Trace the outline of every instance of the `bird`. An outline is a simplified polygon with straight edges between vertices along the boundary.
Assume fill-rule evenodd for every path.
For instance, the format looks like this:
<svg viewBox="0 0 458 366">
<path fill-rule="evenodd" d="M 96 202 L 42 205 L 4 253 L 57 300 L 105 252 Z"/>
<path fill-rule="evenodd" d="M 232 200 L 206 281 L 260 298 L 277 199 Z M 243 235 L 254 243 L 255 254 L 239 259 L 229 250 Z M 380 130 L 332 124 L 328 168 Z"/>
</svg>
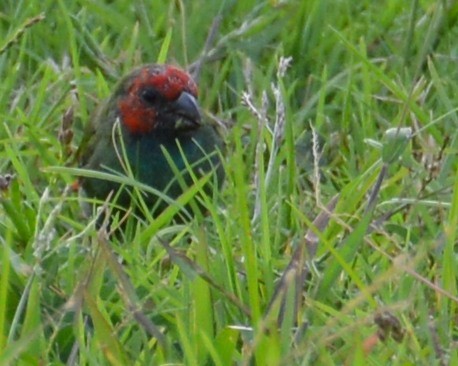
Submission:
<svg viewBox="0 0 458 366">
<path fill-rule="evenodd" d="M 221 187 L 225 175 L 222 162 L 222 156 L 224 145 L 221 133 L 214 125 L 205 120 L 198 102 L 198 88 L 192 77 L 181 68 L 167 64 L 147 64 L 133 70 L 119 81 L 111 95 L 95 110 L 86 126 L 77 154 L 80 168 L 102 172 L 126 174 L 126 162 L 135 179 L 172 199 L 176 199 L 189 187 L 193 185 L 193 175 L 200 177 L 207 174 L 213 175 L 203 190 L 208 193 Z M 116 205 L 126 210 L 135 205 L 131 190 L 125 187 L 121 188 L 119 183 L 86 175 L 78 177 L 78 182 L 84 197 L 105 201 L 110 194 L 116 196 Z M 161 213 L 170 203 L 158 196 L 150 192 L 144 195 L 144 201 L 154 217 Z M 117 127 L 120 139 L 115 139 Z"/>
</svg>

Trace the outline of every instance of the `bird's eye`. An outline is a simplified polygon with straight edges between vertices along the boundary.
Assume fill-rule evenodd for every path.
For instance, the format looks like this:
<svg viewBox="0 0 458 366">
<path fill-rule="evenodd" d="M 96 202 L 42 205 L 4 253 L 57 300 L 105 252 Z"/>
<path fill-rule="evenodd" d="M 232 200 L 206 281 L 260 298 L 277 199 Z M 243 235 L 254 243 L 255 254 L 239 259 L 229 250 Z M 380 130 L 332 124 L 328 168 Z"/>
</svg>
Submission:
<svg viewBox="0 0 458 366">
<path fill-rule="evenodd" d="M 156 90 L 148 88 L 149 89 L 144 89 L 141 93 L 141 98 L 146 102 L 149 104 L 154 104 L 159 100 L 160 96 L 158 92 Z"/>
</svg>

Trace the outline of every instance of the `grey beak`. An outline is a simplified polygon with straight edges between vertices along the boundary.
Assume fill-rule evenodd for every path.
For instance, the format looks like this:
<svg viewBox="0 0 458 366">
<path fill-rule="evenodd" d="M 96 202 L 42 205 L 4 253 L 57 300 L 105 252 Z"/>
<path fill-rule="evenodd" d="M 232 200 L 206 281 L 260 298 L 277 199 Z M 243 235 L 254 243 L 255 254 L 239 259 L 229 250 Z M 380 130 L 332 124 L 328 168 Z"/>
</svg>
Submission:
<svg viewBox="0 0 458 366">
<path fill-rule="evenodd" d="M 186 92 L 182 92 L 180 96 L 173 104 L 174 113 L 176 113 L 180 118 L 177 119 L 175 127 L 176 129 L 185 128 L 195 128 L 199 126 L 201 121 L 201 116 L 198 104 L 194 96 Z"/>
</svg>

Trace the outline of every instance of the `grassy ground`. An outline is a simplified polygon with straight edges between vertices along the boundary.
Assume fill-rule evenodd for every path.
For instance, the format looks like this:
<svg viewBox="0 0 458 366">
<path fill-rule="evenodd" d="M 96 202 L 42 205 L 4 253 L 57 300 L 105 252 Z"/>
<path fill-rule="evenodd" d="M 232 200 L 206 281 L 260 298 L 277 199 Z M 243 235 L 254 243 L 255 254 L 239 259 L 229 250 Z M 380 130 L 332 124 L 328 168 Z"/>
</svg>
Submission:
<svg viewBox="0 0 458 366">
<path fill-rule="evenodd" d="M 458 4 L 447 0 L 377 1 L 314 0 L 306 1 L 127 1 L 3 0 L 0 6 L 0 204 L 0 364 L 231 365 L 437 365 L 458 364 L 457 289 L 458 161 L 457 64 Z M 227 132 L 226 183 L 218 196 L 204 201 L 210 214 L 186 224 L 173 224 L 170 210 L 155 220 L 130 221 L 126 233 L 108 240 L 81 212 L 76 195 L 65 187 L 74 181 L 71 153 L 80 141 L 82 129 L 96 103 L 108 95 L 116 80 L 135 65 L 163 60 L 196 70 L 200 63 L 200 101 L 204 108 L 231 126 Z"/>
</svg>

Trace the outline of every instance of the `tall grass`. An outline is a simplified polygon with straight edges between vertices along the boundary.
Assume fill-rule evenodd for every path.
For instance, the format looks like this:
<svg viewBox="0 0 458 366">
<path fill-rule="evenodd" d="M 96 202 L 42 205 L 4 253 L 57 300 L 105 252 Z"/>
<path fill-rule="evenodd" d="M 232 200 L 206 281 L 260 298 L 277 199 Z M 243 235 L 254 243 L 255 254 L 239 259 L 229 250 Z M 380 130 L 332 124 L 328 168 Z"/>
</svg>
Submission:
<svg viewBox="0 0 458 366">
<path fill-rule="evenodd" d="M 457 364 L 457 238 L 458 210 L 456 81 L 457 4 L 445 1 L 293 1 L 125 1 L 3 1 L 0 7 L 0 187 L 0 364 L 69 364 L 304 365 Z M 224 164 L 226 179 L 222 189 L 211 197 L 203 195 L 200 180 L 158 217 L 128 218 L 123 233 L 112 236 L 82 214 L 77 195 L 69 189 L 78 171 L 72 155 L 81 139 L 83 128 L 95 106 L 109 95 L 117 79 L 137 65 L 159 61 L 188 67 L 198 79 L 200 104 L 226 126 Z M 173 219 L 182 206 L 191 201 L 204 205 L 208 213 L 178 224 Z M 110 177 L 141 191 L 147 189 L 127 176 Z M 110 211 L 109 203 L 99 205 Z"/>
</svg>

